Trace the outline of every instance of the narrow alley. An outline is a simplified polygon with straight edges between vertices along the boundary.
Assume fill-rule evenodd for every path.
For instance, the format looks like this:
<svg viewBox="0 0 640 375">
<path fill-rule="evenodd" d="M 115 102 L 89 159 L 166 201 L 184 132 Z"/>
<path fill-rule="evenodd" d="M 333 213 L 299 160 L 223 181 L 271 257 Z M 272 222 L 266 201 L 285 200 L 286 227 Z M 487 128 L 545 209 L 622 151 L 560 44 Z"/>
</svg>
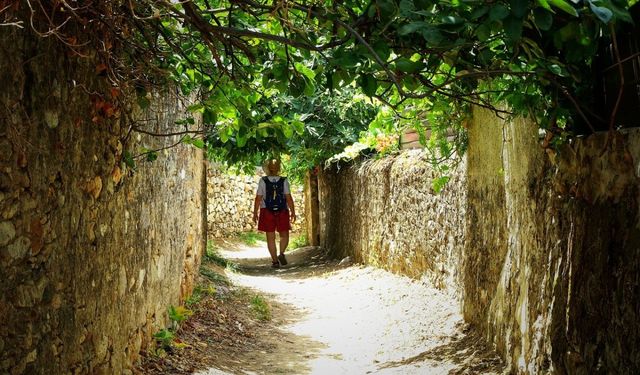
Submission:
<svg viewBox="0 0 640 375">
<path fill-rule="evenodd" d="M 256 291 L 282 307 L 274 311 L 273 319 L 278 322 L 282 334 L 273 336 L 274 356 L 261 364 L 247 363 L 244 369 L 240 363 L 233 373 L 344 374 L 500 374 L 503 368 L 497 356 L 486 348 L 479 337 L 461 320 L 457 301 L 425 283 L 389 273 L 383 270 L 326 259 L 319 247 L 299 248 L 288 255 L 289 265 L 277 270 L 270 269 L 265 243 L 259 242 L 256 246 L 234 245 L 221 250 L 219 254 L 238 265 L 238 271 L 227 273 L 234 284 Z M 215 369 L 197 373 L 203 375 L 225 374 Z M 282 351 L 275 348 L 286 344 L 294 350 Z M 306 363 L 301 364 L 301 358 L 306 359 Z"/>
</svg>

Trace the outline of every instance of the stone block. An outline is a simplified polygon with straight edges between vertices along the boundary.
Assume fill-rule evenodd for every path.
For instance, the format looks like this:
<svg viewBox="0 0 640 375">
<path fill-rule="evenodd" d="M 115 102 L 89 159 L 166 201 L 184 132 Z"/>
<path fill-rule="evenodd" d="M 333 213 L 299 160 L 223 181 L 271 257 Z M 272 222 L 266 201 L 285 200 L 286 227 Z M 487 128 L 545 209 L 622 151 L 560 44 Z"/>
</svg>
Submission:
<svg viewBox="0 0 640 375">
<path fill-rule="evenodd" d="M 5 246 L 11 241 L 14 239 L 16 235 L 16 231 L 13 223 L 8 221 L 2 221 L 4 222 L 0 222 L 0 246 Z"/>
<path fill-rule="evenodd" d="M 31 247 L 31 243 L 28 237 L 22 236 L 17 239 L 11 244 L 7 248 L 7 254 L 14 260 L 22 259 L 27 256 Z"/>
</svg>

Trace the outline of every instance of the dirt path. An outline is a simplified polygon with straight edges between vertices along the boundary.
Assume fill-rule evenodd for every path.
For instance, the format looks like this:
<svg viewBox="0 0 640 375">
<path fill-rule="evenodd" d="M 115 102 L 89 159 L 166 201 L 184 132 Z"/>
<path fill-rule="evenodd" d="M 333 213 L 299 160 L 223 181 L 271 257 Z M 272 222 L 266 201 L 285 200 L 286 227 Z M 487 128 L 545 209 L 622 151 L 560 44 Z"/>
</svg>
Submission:
<svg viewBox="0 0 640 375">
<path fill-rule="evenodd" d="M 221 255 L 239 264 L 239 271 L 226 274 L 234 283 L 266 296 L 270 303 L 273 317 L 270 328 L 262 330 L 254 340 L 262 342 L 254 348 L 245 348 L 233 362 L 225 361 L 225 365 L 198 372 L 197 375 L 238 374 L 502 374 L 503 366 L 492 351 L 488 350 L 477 335 L 463 323 L 456 302 L 450 297 L 424 283 L 399 276 L 377 269 L 355 265 L 339 265 L 337 261 L 326 260 L 319 248 L 303 248 L 288 254 L 289 265 L 277 270 L 271 269 L 264 242 L 252 247 L 228 244 L 222 246 Z"/>
</svg>

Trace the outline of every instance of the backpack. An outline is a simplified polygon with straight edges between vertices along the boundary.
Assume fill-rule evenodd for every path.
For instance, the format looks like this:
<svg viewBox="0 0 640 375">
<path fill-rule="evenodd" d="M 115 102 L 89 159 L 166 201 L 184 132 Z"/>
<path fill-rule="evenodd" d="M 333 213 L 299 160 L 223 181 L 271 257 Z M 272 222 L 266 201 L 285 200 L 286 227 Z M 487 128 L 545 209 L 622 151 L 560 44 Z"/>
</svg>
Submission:
<svg viewBox="0 0 640 375">
<path fill-rule="evenodd" d="M 271 182 L 266 175 L 263 179 L 266 187 L 266 193 L 264 199 L 266 208 L 271 211 L 276 212 L 281 211 L 287 209 L 287 206 L 284 191 L 284 183 L 287 177 L 280 177 L 278 181 Z"/>
</svg>

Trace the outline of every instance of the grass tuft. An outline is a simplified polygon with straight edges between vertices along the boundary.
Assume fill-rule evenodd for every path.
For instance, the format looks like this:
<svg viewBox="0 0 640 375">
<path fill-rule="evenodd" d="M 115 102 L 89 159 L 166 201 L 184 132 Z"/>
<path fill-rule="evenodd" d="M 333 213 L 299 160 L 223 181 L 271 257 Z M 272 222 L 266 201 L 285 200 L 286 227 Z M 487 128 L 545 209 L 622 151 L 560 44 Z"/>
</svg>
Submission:
<svg viewBox="0 0 640 375">
<path fill-rule="evenodd" d="M 291 249 L 295 249 L 309 245 L 305 234 L 300 234 L 300 235 L 293 237 L 290 244 Z"/>
<path fill-rule="evenodd" d="M 262 321 L 266 321 L 271 319 L 271 310 L 269 305 L 263 297 L 259 295 L 255 295 L 250 301 L 251 306 L 258 319 Z"/>
<path fill-rule="evenodd" d="M 264 241 L 264 236 L 260 233 L 259 233 L 251 231 L 247 232 L 243 232 L 237 233 L 234 238 L 249 246 L 255 246 L 258 242 L 259 241 Z"/>
</svg>

